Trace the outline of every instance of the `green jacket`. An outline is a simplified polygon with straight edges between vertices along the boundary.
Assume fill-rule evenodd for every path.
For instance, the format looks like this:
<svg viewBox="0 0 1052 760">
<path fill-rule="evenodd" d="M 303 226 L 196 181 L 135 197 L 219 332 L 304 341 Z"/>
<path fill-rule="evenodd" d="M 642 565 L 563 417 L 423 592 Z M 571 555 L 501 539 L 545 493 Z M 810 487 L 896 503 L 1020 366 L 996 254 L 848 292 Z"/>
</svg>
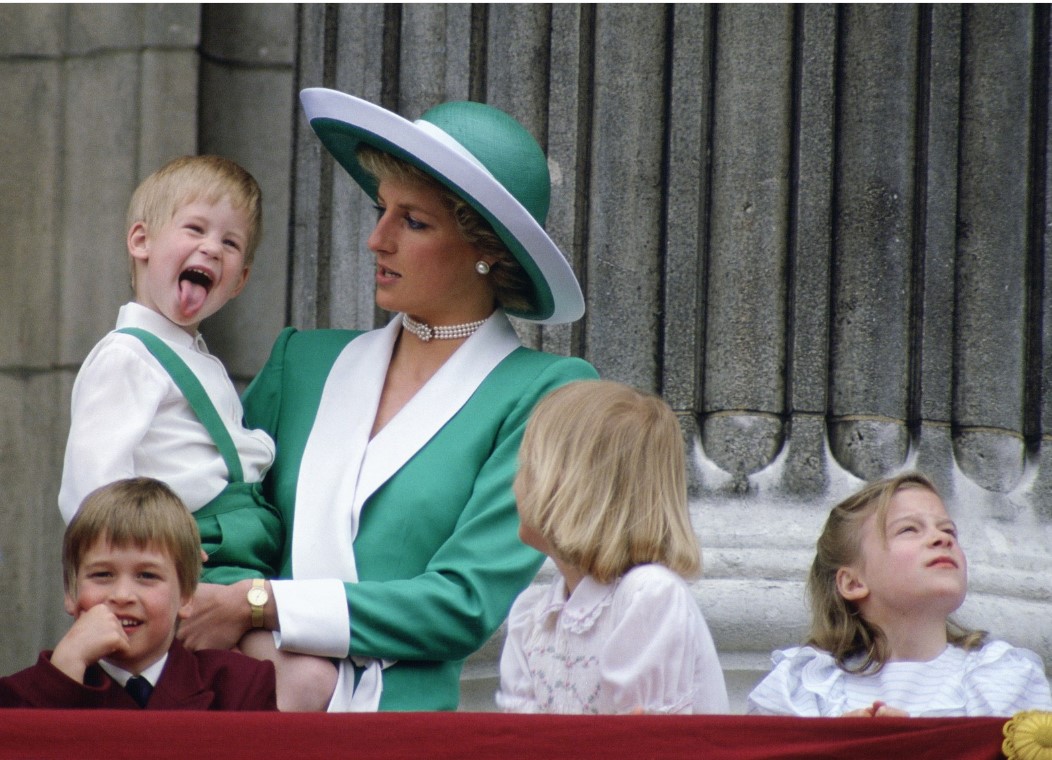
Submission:
<svg viewBox="0 0 1052 760">
<path fill-rule="evenodd" d="M 512 486 L 522 434 L 533 405 L 546 393 L 572 380 L 597 378 L 595 370 L 583 360 L 537 352 L 520 346 L 501 359 L 453 415 L 364 500 L 353 546 L 359 581 L 344 584 L 350 616 L 350 655 L 397 660 L 384 674 L 381 710 L 421 710 L 456 709 L 459 699 L 459 678 L 463 659 L 483 645 L 503 621 L 515 597 L 532 579 L 544 558 L 518 540 L 518 521 Z M 280 510 L 289 534 L 285 549 L 282 576 L 297 579 L 295 545 L 297 488 L 301 462 L 330 370 L 345 347 L 362 333 L 347 331 L 296 331 L 290 328 L 281 334 L 266 365 L 243 398 L 248 426 L 265 429 L 277 442 L 277 459 L 264 484 L 268 500 Z M 353 412 L 361 399 L 358 389 L 347 388 L 346 403 Z M 376 410 L 363 405 L 361 412 L 370 426 Z M 366 384 L 382 383 L 385 365 L 372 377 Z"/>
</svg>

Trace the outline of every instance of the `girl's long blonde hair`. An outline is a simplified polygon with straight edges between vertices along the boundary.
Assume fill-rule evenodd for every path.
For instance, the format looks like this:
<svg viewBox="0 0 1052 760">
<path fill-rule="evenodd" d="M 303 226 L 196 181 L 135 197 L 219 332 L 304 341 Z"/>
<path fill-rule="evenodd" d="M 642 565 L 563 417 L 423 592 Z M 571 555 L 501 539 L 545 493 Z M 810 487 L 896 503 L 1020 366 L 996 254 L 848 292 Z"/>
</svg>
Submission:
<svg viewBox="0 0 1052 760">
<path fill-rule="evenodd" d="M 876 514 L 879 533 L 884 534 L 889 504 L 895 493 L 912 488 L 925 489 L 939 497 L 938 490 L 928 478 L 917 472 L 909 472 L 897 476 L 871 482 L 833 508 L 818 539 L 816 555 L 807 581 L 807 590 L 812 612 L 812 621 L 807 643 L 829 652 L 842 669 L 855 673 L 875 673 L 881 670 L 889 656 L 887 639 L 880 627 L 864 619 L 855 604 L 843 598 L 837 588 L 836 578 L 838 569 L 855 565 L 861 557 L 861 524 L 871 515 Z M 983 642 L 986 632 L 965 629 L 947 619 L 947 638 L 950 643 L 965 649 L 978 648 Z"/>
<path fill-rule="evenodd" d="M 603 583 L 610 583 L 636 565 L 657 562 L 687 578 L 700 574 L 700 552 L 689 518 L 686 488 L 686 464 L 682 435 L 675 414 L 662 398 L 613 381 L 575 381 L 552 392 L 537 405 L 527 426 L 520 452 L 520 467 L 515 484 L 522 521 L 539 532 L 551 546 L 553 555 Z"/>
</svg>

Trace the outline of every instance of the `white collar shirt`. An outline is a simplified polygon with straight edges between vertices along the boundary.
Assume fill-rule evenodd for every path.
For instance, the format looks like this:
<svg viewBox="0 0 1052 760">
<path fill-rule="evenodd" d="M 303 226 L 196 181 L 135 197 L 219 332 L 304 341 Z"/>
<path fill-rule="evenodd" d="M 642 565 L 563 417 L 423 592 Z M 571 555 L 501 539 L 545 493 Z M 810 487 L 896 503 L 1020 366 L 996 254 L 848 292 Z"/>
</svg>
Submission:
<svg viewBox="0 0 1052 760">
<path fill-rule="evenodd" d="M 168 484 L 193 512 L 208 503 L 224 489 L 229 479 L 226 466 L 212 439 L 173 380 L 137 337 L 112 331 L 93 348 L 81 367 L 73 387 L 70 426 L 58 504 L 67 523 L 91 490 L 119 479 L 142 476 L 156 478 Z M 200 334 L 192 336 L 159 314 L 134 302 L 121 307 L 116 328 L 137 327 L 153 333 L 171 347 L 198 378 L 227 428 L 238 451 L 246 482 L 259 482 L 274 461 L 274 443 L 265 432 L 244 428 L 242 404 L 221 360 L 210 354 Z"/>
</svg>

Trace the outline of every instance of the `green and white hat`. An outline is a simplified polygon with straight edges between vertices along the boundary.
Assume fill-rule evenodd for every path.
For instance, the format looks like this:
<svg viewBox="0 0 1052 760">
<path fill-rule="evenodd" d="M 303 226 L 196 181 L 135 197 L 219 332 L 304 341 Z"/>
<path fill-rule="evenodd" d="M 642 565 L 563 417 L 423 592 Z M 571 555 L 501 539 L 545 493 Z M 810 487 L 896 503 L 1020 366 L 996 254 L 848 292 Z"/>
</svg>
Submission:
<svg viewBox="0 0 1052 760">
<path fill-rule="evenodd" d="M 463 198 L 489 222 L 494 230 L 526 272 L 534 286 L 535 301 L 527 312 L 508 311 L 518 317 L 546 324 L 568 323 L 579 319 L 584 313 L 584 301 L 579 283 L 562 253 L 544 230 L 550 195 L 550 178 L 544 153 L 529 132 L 511 116 L 487 104 L 465 101 L 448 102 L 431 108 L 416 123 L 360 98 L 326 88 L 303 89 L 300 99 L 308 120 L 326 148 L 371 198 L 376 199 L 377 181 L 357 162 L 356 149 L 361 142 L 411 163 Z"/>
</svg>

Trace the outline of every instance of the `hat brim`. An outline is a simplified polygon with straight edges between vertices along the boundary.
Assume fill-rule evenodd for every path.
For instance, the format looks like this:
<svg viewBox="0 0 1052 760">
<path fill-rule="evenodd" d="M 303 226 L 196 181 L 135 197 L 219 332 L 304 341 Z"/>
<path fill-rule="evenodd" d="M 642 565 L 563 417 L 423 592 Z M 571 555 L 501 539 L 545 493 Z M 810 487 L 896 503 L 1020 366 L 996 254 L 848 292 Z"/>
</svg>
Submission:
<svg viewBox="0 0 1052 760">
<path fill-rule="evenodd" d="M 486 219 L 527 274 L 534 287 L 534 305 L 529 311 L 508 311 L 515 316 L 544 324 L 558 324 L 576 321 L 583 315 L 585 306 L 580 286 L 567 260 L 542 227 L 518 200 L 480 164 L 429 131 L 386 109 L 348 94 L 324 88 L 307 88 L 300 93 L 301 102 L 311 127 L 334 158 L 375 201 L 377 182 L 359 163 L 356 156 L 357 145 L 364 143 L 406 161 L 420 169 L 461 197 Z"/>
</svg>

